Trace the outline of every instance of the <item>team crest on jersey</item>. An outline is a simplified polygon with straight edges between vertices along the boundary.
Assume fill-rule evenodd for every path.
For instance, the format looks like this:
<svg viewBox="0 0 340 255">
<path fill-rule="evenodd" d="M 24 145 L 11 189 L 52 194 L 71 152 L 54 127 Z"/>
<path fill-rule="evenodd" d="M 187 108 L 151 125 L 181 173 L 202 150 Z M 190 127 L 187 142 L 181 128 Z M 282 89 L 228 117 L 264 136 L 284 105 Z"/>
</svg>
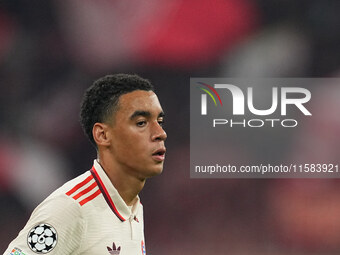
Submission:
<svg viewBox="0 0 340 255">
<path fill-rule="evenodd" d="M 146 255 L 146 251 L 144 242 L 142 239 L 141 243 L 142 255 Z"/>
<path fill-rule="evenodd" d="M 113 241 L 112 247 L 113 248 L 111 248 L 107 246 L 107 248 L 110 254 L 113 255 L 119 255 L 120 253 L 121 248 L 120 245 L 117 249 L 115 244 Z"/>
<path fill-rule="evenodd" d="M 16 247 L 13 249 L 12 250 L 9 254 L 10 255 L 26 255 L 22 250 Z"/>
<path fill-rule="evenodd" d="M 36 253 L 43 254 L 45 254 L 53 250 L 57 243 L 57 237 L 58 239 L 57 233 L 54 227 L 48 224 L 44 223 L 37 225 L 30 230 L 27 237 L 27 242 L 30 249 Z"/>
</svg>

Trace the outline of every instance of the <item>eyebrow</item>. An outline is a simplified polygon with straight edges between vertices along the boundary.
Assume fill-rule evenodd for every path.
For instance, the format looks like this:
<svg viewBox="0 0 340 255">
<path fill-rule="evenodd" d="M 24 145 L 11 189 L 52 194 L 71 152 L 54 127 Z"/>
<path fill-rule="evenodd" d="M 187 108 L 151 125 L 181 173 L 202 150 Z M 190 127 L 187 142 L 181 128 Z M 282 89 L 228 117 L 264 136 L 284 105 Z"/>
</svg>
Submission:
<svg viewBox="0 0 340 255">
<path fill-rule="evenodd" d="M 131 120 L 139 116 L 148 117 L 152 116 L 150 115 L 152 114 L 148 111 L 135 111 L 130 117 Z M 159 113 L 158 118 L 160 117 L 164 117 L 165 115 L 165 114 L 163 111 Z"/>
</svg>

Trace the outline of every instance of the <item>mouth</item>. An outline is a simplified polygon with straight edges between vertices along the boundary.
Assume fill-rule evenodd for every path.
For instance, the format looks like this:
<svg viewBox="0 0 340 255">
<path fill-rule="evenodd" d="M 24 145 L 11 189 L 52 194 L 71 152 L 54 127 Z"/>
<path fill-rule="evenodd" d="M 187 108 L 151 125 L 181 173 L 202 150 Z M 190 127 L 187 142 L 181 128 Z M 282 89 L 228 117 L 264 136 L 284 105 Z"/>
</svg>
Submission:
<svg viewBox="0 0 340 255">
<path fill-rule="evenodd" d="M 165 155 L 166 149 L 164 148 L 163 148 L 156 150 L 152 155 L 152 157 L 155 161 L 160 162 L 164 161 L 165 157 Z"/>
</svg>

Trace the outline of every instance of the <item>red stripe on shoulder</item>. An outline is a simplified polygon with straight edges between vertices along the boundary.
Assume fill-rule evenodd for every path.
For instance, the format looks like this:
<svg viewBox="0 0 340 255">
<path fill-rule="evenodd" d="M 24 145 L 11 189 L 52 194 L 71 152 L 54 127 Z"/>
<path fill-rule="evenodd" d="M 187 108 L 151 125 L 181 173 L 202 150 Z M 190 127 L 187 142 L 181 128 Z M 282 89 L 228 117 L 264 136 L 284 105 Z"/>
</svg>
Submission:
<svg viewBox="0 0 340 255">
<path fill-rule="evenodd" d="M 90 176 L 89 176 L 83 181 L 79 183 L 66 193 L 66 195 L 70 196 L 72 194 L 79 189 L 85 185 L 94 178 L 93 177 L 91 174 Z"/>
<path fill-rule="evenodd" d="M 97 183 L 95 182 L 93 183 L 88 187 L 82 191 L 77 194 L 73 196 L 73 199 L 77 200 L 78 198 L 84 195 L 90 191 L 97 186 Z"/>
<path fill-rule="evenodd" d="M 96 192 L 84 199 L 79 202 L 80 205 L 82 206 L 88 202 L 92 200 L 96 197 L 102 192 L 98 189 Z"/>
</svg>

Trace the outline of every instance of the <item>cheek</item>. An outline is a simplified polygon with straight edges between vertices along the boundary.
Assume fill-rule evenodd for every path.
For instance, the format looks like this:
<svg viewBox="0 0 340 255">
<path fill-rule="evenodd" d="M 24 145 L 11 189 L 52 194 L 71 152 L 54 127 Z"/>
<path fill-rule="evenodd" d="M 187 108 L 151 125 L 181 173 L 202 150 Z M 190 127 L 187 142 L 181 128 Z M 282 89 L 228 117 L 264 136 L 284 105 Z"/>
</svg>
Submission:
<svg viewBox="0 0 340 255">
<path fill-rule="evenodd" d="M 135 157 L 142 153 L 146 148 L 143 144 L 143 137 L 140 133 L 136 132 L 132 132 L 132 131 L 128 129 L 124 129 L 117 132 L 119 135 L 115 138 L 115 142 L 113 143 L 113 147 L 116 154 L 118 154 L 122 156 L 127 155 L 125 156 L 129 156 L 133 153 Z"/>
</svg>

